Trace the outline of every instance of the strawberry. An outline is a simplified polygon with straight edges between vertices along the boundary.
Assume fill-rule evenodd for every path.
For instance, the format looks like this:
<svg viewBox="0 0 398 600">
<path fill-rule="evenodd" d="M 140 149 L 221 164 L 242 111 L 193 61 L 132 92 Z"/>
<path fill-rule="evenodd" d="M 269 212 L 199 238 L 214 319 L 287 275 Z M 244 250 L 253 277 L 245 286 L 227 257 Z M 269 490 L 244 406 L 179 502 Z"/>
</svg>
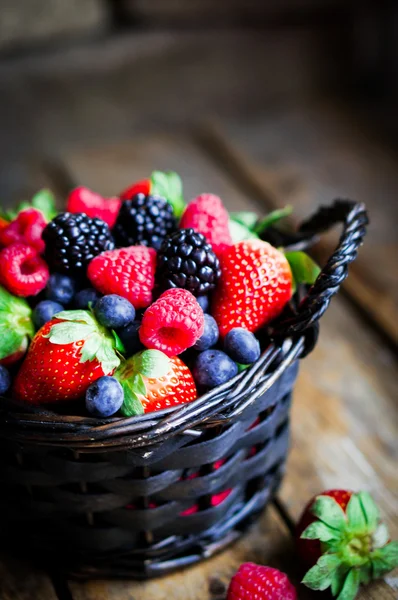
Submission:
<svg viewBox="0 0 398 600">
<path fill-rule="evenodd" d="M 228 591 L 227 600 L 297 600 L 297 594 L 295 589 L 288 579 L 287 575 L 274 568 L 266 566 L 257 565 L 253 563 L 243 563 L 232 579 Z"/>
<path fill-rule="evenodd" d="M 213 194 L 202 194 L 189 203 L 182 216 L 180 224 L 180 228 L 186 229 L 191 228 L 205 236 L 207 240 L 212 246 L 215 253 L 219 256 L 227 247 L 231 246 L 233 242 L 231 236 L 229 226 L 229 217 L 228 213 L 219 197 Z"/>
<path fill-rule="evenodd" d="M 387 527 L 380 519 L 379 510 L 368 492 L 355 493 L 347 490 L 332 490 L 326 491 L 312 499 L 307 506 L 297 526 L 297 541 L 298 551 L 304 563 L 311 567 L 302 582 L 313 590 L 326 590 L 330 585 L 332 594 L 340 600 L 354 600 L 361 584 L 367 584 L 373 579 L 380 577 L 398 566 L 398 542 L 390 542 Z"/>
<path fill-rule="evenodd" d="M 282 253 L 266 242 L 259 240 L 251 239 L 236 243 L 225 250 L 220 257 L 220 263 L 222 274 L 213 297 L 212 314 L 216 320 L 222 337 L 235 327 L 244 327 L 252 333 L 279 315 L 292 295 L 292 274 L 288 261 Z"/>
<path fill-rule="evenodd" d="M 79 399 L 91 383 L 104 375 L 111 375 L 120 364 L 120 360 L 116 352 L 118 344 L 113 335 L 99 323 L 89 311 L 77 310 L 60 312 L 40 329 L 34 337 L 24 361 L 16 377 L 13 390 L 14 396 L 18 399 L 32 404 L 51 403 Z"/>
<path fill-rule="evenodd" d="M 13 221 L 3 228 L 0 229 L 0 246 L 8 246 L 15 243 L 25 244 L 30 246 L 40 253 L 44 251 L 45 244 L 42 238 L 42 233 L 47 223 L 45 218 L 42 212 L 34 208 L 28 208 L 21 211 Z"/>
<path fill-rule="evenodd" d="M 121 205 L 121 201 L 118 197 L 106 198 L 85 187 L 78 187 L 71 191 L 67 199 L 67 204 L 66 211 L 73 213 L 84 213 L 92 218 L 98 217 L 107 223 L 111 229 L 115 223 Z"/>
<path fill-rule="evenodd" d="M 87 275 L 95 289 L 105 295 L 116 294 L 129 300 L 136 309 L 145 308 L 151 304 L 155 280 L 156 260 L 156 251 L 152 248 L 141 246 L 131 246 L 114 250 L 106 251 L 94 258 L 88 265 Z"/>
<path fill-rule="evenodd" d="M 196 387 L 190 369 L 177 357 L 169 358 L 159 350 L 144 350 L 123 363 L 113 376 L 120 382 L 124 390 L 124 403 L 121 410 L 124 416 L 131 416 L 160 410 L 192 401 L 197 397 Z"/>
<path fill-rule="evenodd" d="M 144 179 L 134 183 L 122 191 L 119 195 L 121 200 L 129 200 L 139 193 L 143 193 L 145 196 L 150 195 L 164 197 L 172 207 L 175 216 L 180 217 L 184 210 L 185 206 L 183 198 L 182 183 L 180 178 L 176 172 L 168 172 L 154 171 L 149 179 Z"/>
<path fill-rule="evenodd" d="M 25 299 L 11 295 L 5 288 L 0 286 L 0 363 L 7 366 L 16 362 L 25 354 L 28 345 L 28 341 L 34 334 L 34 326 L 32 320 L 32 311 Z"/>
</svg>

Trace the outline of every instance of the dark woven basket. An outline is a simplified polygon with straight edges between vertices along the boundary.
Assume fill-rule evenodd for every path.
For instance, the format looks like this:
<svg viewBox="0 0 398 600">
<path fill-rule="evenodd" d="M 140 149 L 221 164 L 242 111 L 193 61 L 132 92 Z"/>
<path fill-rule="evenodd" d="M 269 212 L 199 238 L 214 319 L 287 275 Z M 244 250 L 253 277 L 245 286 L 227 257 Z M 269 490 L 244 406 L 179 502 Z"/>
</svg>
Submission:
<svg viewBox="0 0 398 600">
<path fill-rule="evenodd" d="M 298 368 L 298 359 L 308 353 L 316 342 L 319 320 L 347 274 L 348 264 L 354 260 L 365 233 L 367 218 L 364 206 L 350 201 L 337 201 L 330 207 L 321 209 L 300 228 L 299 245 L 338 222 L 344 223 L 344 230 L 338 246 L 315 283 L 295 310 L 292 302 L 290 316 L 279 320 L 268 332 L 272 341 L 257 363 L 225 384 L 187 405 L 138 417 L 100 421 L 93 418 L 61 416 L 1 399 L 0 418 L 0 539 L 4 550 L 21 552 L 24 548 L 29 555 L 39 557 L 45 564 L 83 578 L 108 577 L 147 578 L 160 575 L 211 556 L 238 538 L 257 517 L 278 488 L 284 471 L 289 442 L 289 414 L 291 395 Z"/>
</svg>

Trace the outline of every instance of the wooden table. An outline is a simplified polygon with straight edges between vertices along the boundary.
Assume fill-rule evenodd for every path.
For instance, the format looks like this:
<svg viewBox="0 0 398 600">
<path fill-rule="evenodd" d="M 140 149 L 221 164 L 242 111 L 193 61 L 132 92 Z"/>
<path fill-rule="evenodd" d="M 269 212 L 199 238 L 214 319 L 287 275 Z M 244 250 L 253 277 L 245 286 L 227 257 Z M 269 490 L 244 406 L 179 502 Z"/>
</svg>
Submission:
<svg viewBox="0 0 398 600">
<path fill-rule="evenodd" d="M 203 122 L 193 133 L 146 134 L 113 146 L 76 149 L 48 162 L 44 170 L 36 170 L 35 180 L 50 186 L 62 197 L 70 186 L 76 183 L 87 185 L 104 194 L 115 194 L 132 181 L 146 176 L 154 169 L 178 171 L 184 180 L 186 199 L 206 190 L 219 194 L 231 210 L 253 209 L 260 212 L 289 203 L 295 206 L 295 219 L 308 215 L 317 203 L 329 201 L 342 194 L 365 201 L 369 206 L 373 225 L 358 262 L 352 267 L 349 281 L 323 318 L 319 343 L 313 353 L 302 362 L 292 415 L 292 444 L 286 478 L 277 499 L 269 508 L 258 526 L 225 553 L 186 571 L 163 579 L 144 583 L 107 581 L 83 583 L 56 578 L 4 557 L 0 563 L 0 600 L 224 600 L 229 579 L 239 565 L 248 560 L 276 566 L 286 571 L 296 584 L 300 581 L 292 535 L 294 524 L 308 498 L 326 488 L 341 487 L 369 490 L 377 500 L 394 538 L 398 538 L 397 421 L 396 403 L 397 391 L 394 349 L 397 339 L 398 274 L 395 265 L 397 253 L 395 202 L 398 190 L 397 164 L 383 150 L 355 132 L 355 122 L 349 121 L 351 135 L 347 136 L 347 124 L 339 113 L 324 106 L 312 108 L 250 119 L 245 124 L 224 120 Z M 396 573 L 360 592 L 360 600 L 391 600 L 397 597 L 398 581 Z M 335 239 L 329 237 L 316 249 L 320 258 L 326 255 Z M 300 599 L 327 598 L 327 594 L 315 594 L 299 587 Z"/>
</svg>

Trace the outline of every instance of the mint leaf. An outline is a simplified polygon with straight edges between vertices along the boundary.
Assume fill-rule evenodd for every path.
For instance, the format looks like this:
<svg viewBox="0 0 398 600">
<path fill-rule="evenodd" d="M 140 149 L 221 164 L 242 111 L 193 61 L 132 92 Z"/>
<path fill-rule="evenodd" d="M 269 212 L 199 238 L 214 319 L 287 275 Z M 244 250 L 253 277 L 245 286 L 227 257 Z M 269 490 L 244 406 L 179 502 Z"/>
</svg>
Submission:
<svg viewBox="0 0 398 600">
<path fill-rule="evenodd" d="M 357 494 L 352 494 L 347 506 L 346 513 L 348 521 L 348 525 L 352 531 L 359 533 L 366 531 L 367 525 L 366 519 L 362 507 L 360 500 Z"/>
<path fill-rule="evenodd" d="M 254 227 L 254 231 L 258 234 L 264 233 L 263 231 L 282 219 L 286 217 L 293 213 L 293 207 L 289 205 L 283 208 L 275 210 L 271 212 L 258 222 L 258 224 Z"/>
<path fill-rule="evenodd" d="M 68 322 L 60 322 L 62 323 L 57 323 L 52 326 L 49 332 L 45 337 L 47 337 L 51 343 L 59 345 L 64 345 L 87 339 L 92 334 L 96 332 L 95 326 L 80 323 Z"/>
<path fill-rule="evenodd" d="M 229 229 L 231 237 L 234 243 L 236 243 L 248 239 L 258 239 L 258 235 L 242 224 L 236 221 L 230 220 L 229 223 Z"/>
<path fill-rule="evenodd" d="M 333 528 L 339 530 L 345 529 L 347 523 L 345 513 L 337 502 L 332 497 L 319 495 L 312 505 L 311 512 L 323 522 Z"/>
<path fill-rule="evenodd" d="M 31 201 L 31 205 L 42 212 L 46 220 L 50 221 L 57 215 L 57 211 L 55 207 L 55 196 L 50 190 L 46 189 L 42 189 L 34 195 Z"/>
<path fill-rule="evenodd" d="M 231 221 L 238 223 L 242 225 L 246 228 L 253 231 L 258 221 L 258 216 L 255 212 L 247 211 L 241 211 L 239 212 L 234 212 L 230 214 Z"/>
<path fill-rule="evenodd" d="M 365 517 L 367 523 L 370 531 L 374 531 L 378 524 L 380 519 L 380 515 L 379 510 L 371 495 L 367 492 L 359 492 L 357 495 L 361 504 Z"/>
<path fill-rule="evenodd" d="M 321 521 L 315 521 L 308 526 L 301 535 L 301 539 L 317 539 L 323 542 L 327 542 L 329 541 L 338 539 L 340 536 L 340 532 L 330 527 Z"/>
<path fill-rule="evenodd" d="M 123 388 L 124 394 L 124 401 L 121 410 L 123 416 L 128 417 L 144 414 L 144 409 L 142 404 L 133 388 L 132 384 L 130 380 L 122 380 L 120 382 Z"/>
<path fill-rule="evenodd" d="M 285 256 L 289 263 L 292 273 L 295 285 L 304 284 L 312 285 L 316 280 L 321 271 L 318 265 L 304 252 L 297 251 L 295 252 L 286 252 Z"/>
<path fill-rule="evenodd" d="M 337 600 L 354 600 L 358 592 L 360 583 L 360 575 L 358 569 L 351 569 L 348 574 L 345 580 Z"/>
<path fill-rule="evenodd" d="M 178 174 L 172 171 L 168 172 L 154 171 L 151 176 L 150 181 L 150 189 L 152 195 L 158 195 L 166 199 L 173 208 L 174 215 L 178 218 L 181 216 L 185 208 L 185 203 L 183 197 L 182 181 Z"/>
<path fill-rule="evenodd" d="M 134 371 L 149 378 L 158 378 L 167 375 L 171 368 L 170 360 L 162 351 L 151 349 L 153 350 L 145 350 L 136 354 L 131 359 L 133 363 Z"/>
</svg>

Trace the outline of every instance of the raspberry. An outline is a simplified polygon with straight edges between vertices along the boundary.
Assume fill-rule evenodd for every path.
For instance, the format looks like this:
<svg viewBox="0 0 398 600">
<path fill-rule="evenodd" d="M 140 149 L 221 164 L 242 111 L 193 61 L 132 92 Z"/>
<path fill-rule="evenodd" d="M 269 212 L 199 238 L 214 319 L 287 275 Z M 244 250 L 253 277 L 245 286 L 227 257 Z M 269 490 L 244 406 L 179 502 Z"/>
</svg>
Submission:
<svg viewBox="0 0 398 600">
<path fill-rule="evenodd" d="M 180 229 L 192 228 L 196 231 L 204 235 L 217 255 L 221 254 L 225 248 L 233 243 L 229 230 L 229 215 L 222 202 L 218 196 L 211 194 L 202 194 L 189 203 L 182 216 L 180 224 Z"/>
<path fill-rule="evenodd" d="M 149 307 L 144 314 L 139 332 L 140 340 L 147 348 L 160 350 L 170 357 L 177 355 L 193 345 L 202 335 L 204 328 L 204 313 L 194 296 L 186 290 L 174 288 L 163 293 L 156 302 Z"/>
<path fill-rule="evenodd" d="M 107 223 L 111 229 L 114 225 L 121 205 L 121 201 L 118 197 L 105 198 L 89 189 L 85 187 L 79 187 L 72 190 L 67 199 L 67 204 L 66 211 L 72 213 L 84 213 L 92 218 L 98 217 Z"/>
<path fill-rule="evenodd" d="M 266 566 L 262 566 L 251 563 L 243 563 L 232 579 L 228 591 L 227 600 L 253 600 L 256 598 L 263 600 L 297 600 L 297 594 L 295 589 L 288 579 L 287 575 L 276 569 Z"/>
<path fill-rule="evenodd" d="M 142 246 L 130 246 L 130 247 L 107 251 L 94 258 L 90 263 L 87 270 L 87 275 L 93 286 L 103 294 L 117 294 L 130 301 L 136 309 L 145 308 L 151 304 L 156 264 L 156 250 Z"/>
<path fill-rule="evenodd" d="M 42 233 L 46 225 L 46 221 L 42 212 L 34 208 L 29 208 L 20 212 L 16 218 L 7 226 L 0 230 L 0 245 L 4 246 L 8 246 L 15 243 L 26 244 L 31 246 L 40 253 L 44 251 L 45 244 L 42 238 Z"/>
<path fill-rule="evenodd" d="M 22 244 L 13 244 L 3 249 L 0 253 L 0 280 L 7 290 L 16 295 L 24 297 L 36 295 L 45 288 L 49 278 L 49 271 L 46 263 L 39 255 L 35 249 L 30 246 Z"/>
</svg>

